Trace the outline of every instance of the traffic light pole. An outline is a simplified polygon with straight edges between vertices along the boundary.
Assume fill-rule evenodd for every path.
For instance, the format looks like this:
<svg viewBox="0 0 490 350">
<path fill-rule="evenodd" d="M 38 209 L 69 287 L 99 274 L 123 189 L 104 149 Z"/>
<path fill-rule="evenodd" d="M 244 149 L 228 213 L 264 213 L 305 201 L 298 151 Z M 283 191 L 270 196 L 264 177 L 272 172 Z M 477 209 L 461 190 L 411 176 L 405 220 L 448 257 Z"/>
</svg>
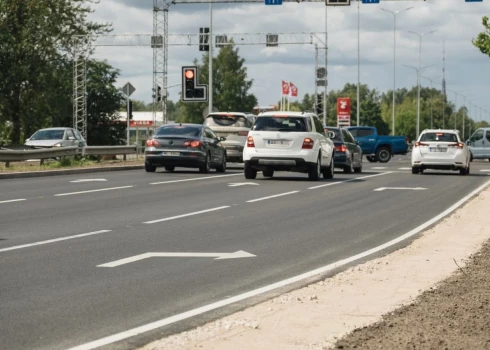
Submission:
<svg viewBox="0 0 490 350">
<path fill-rule="evenodd" d="M 128 94 L 127 96 L 127 130 L 127 134 L 126 145 L 129 146 L 130 134 L 130 105 L 129 107 L 130 101 L 129 103 L 130 99 Z"/>
</svg>

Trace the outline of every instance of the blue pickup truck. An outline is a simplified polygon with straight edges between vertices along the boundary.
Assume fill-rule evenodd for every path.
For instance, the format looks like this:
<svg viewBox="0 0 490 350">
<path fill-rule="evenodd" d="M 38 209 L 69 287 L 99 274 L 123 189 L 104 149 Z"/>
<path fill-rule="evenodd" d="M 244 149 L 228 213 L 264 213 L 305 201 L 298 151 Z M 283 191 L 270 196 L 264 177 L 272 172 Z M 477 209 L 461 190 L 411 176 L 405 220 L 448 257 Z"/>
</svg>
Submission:
<svg viewBox="0 0 490 350">
<path fill-rule="evenodd" d="M 368 161 L 375 162 L 386 163 L 391 159 L 392 155 L 403 154 L 407 154 L 408 148 L 408 138 L 401 136 L 384 136 L 378 135 L 376 127 L 371 127 L 363 126 L 361 127 L 354 126 L 345 128 L 355 137 Z"/>
</svg>

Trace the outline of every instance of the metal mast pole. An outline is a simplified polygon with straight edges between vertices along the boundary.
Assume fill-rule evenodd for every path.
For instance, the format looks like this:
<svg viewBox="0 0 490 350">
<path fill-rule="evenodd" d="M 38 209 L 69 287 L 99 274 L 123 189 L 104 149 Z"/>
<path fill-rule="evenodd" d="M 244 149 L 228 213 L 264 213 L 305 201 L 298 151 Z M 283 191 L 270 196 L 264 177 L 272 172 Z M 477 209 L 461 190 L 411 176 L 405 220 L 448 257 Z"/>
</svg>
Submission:
<svg viewBox="0 0 490 350">
<path fill-rule="evenodd" d="M 327 99 L 328 75 L 328 21 L 328 6 L 325 6 L 325 74 L 324 81 L 323 102 L 323 123 L 325 127 L 327 124 L 327 110 L 328 106 Z"/>
<path fill-rule="evenodd" d="M 360 124 L 360 0 L 357 1 L 358 7 L 358 36 L 357 40 L 358 48 L 358 56 L 357 58 L 358 69 L 357 96 L 357 124 L 355 125 L 359 126 Z"/>
<path fill-rule="evenodd" d="M 209 36 L 209 41 L 208 39 L 209 47 L 209 65 L 208 69 L 209 69 L 208 81 L 209 79 L 208 104 L 208 113 L 212 113 L 213 111 L 213 42 L 212 38 L 213 38 L 212 34 L 213 30 L 212 31 L 213 19 L 213 15 L 212 0 L 209 4 L 210 19 Z"/>
</svg>

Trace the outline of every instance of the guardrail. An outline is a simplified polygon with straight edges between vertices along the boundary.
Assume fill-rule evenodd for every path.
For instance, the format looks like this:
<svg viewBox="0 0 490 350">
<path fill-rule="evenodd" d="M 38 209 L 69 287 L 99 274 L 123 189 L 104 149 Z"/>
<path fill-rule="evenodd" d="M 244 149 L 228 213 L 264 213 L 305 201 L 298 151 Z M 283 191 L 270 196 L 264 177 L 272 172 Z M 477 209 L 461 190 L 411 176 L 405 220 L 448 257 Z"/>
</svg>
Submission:
<svg viewBox="0 0 490 350">
<path fill-rule="evenodd" d="M 68 156 L 81 155 L 81 156 L 88 155 L 124 155 L 124 159 L 129 154 L 138 154 L 138 150 L 137 146 L 92 146 L 80 147 L 72 146 L 70 147 L 63 147 L 40 149 L 26 149 L 22 150 L 0 149 L 0 162 L 5 162 L 7 167 L 9 167 L 11 162 L 31 160 L 32 159 L 39 159 L 42 166 L 45 159 Z"/>
</svg>

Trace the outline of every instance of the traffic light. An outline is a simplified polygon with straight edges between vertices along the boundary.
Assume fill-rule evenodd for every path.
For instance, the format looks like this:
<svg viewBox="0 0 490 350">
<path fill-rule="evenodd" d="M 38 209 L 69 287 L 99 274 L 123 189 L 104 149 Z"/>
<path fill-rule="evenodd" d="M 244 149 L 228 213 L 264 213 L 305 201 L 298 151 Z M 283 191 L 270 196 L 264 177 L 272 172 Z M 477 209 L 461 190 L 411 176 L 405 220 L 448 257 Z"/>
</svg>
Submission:
<svg viewBox="0 0 490 350">
<path fill-rule="evenodd" d="M 157 86 L 157 101 L 160 102 L 162 98 L 161 95 L 161 87 L 159 86 Z"/>
<path fill-rule="evenodd" d="M 209 51 L 209 27 L 201 27 L 199 30 L 199 51 Z"/>
<path fill-rule="evenodd" d="M 317 94 L 316 103 L 316 114 L 319 115 L 323 115 L 323 95 L 321 94 Z"/>
<path fill-rule="evenodd" d="M 207 85 L 199 85 L 197 79 L 197 66 L 182 66 L 182 102 L 204 102 L 208 101 L 207 89 Z"/>
<path fill-rule="evenodd" d="M 128 115 L 130 120 L 134 119 L 133 118 L 132 112 L 133 110 L 132 100 L 129 100 L 128 107 Z"/>
</svg>

